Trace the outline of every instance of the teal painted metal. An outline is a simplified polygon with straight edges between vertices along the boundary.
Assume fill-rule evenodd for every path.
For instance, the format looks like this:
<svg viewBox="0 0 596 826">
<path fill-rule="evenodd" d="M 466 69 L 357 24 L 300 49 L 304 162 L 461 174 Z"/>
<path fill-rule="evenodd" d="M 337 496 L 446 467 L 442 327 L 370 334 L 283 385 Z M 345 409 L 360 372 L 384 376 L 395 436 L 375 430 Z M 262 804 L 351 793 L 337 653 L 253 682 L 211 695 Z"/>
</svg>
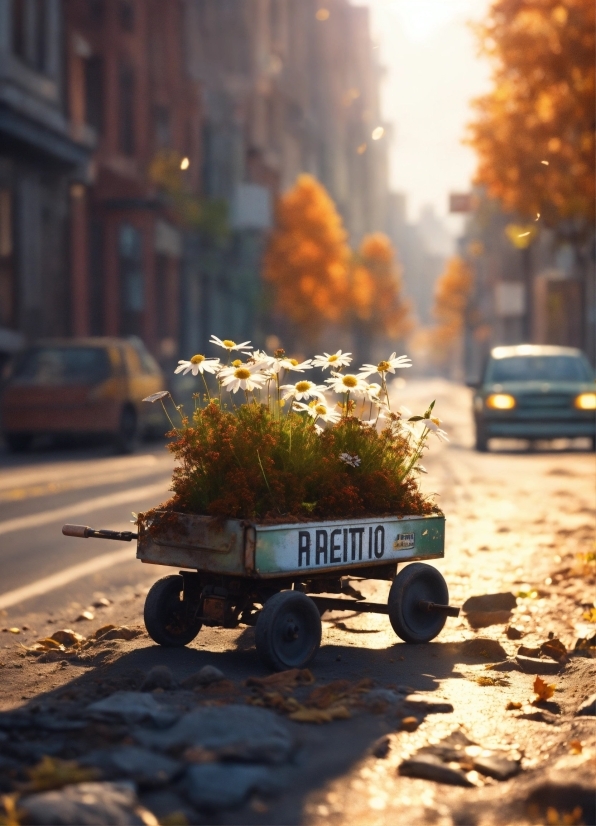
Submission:
<svg viewBox="0 0 596 826">
<path fill-rule="evenodd" d="M 261 525 L 239 520 L 229 520 L 220 526 L 208 517 L 168 513 L 167 522 L 158 528 L 142 522 L 139 531 L 137 557 L 146 562 L 221 574 L 262 578 L 310 576 L 337 572 L 345 575 L 353 568 L 373 567 L 390 563 L 441 558 L 444 554 L 445 518 L 440 516 L 368 519 L 334 520 L 296 524 Z"/>
</svg>

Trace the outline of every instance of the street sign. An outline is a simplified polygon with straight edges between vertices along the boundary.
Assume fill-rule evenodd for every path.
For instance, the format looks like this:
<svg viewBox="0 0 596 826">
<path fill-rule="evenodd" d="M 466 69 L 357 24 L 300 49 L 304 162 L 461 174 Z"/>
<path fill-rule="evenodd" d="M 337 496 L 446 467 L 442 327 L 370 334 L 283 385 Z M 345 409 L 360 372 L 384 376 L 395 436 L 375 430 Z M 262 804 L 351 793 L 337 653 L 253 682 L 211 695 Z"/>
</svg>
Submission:
<svg viewBox="0 0 596 826">
<path fill-rule="evenodd" d="M 468 213 L 472 211 L 473 206 L 471 193 L 451 193 L 449 197 L 449 209 L 450 213 Z"/>
</svg>

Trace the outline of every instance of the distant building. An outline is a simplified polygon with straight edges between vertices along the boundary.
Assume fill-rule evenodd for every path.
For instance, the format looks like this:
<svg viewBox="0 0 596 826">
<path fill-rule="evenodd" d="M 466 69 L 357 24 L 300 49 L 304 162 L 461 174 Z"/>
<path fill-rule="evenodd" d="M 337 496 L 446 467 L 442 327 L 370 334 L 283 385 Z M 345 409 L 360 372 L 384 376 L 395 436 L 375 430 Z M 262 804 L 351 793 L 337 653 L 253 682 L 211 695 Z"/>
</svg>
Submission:
<svg viewBox="0 0 596 826">
<path fill-rule="evenodd" d="M 77 314 L 71 280 L 71 260 L 77 256 L 71 242 L 73 235 L 71 204 L 88 178 L 88 166 L 94 136 L 86 129 L 74 130 L 68 119 L 63 57 L 65 44 L 60 0 L 0 0 L 0 357 L 17 348 L 27 338 L 43 335 L 67 335 L 77 331 Z"/>
<path fill-rule="evenodd" d="M 150 175 L 151 163 L 161 155 L 187 159 L 186 183 L 198 195 L 201 184 L 202 146 L 199 87 L 188 74 L 184 38 L 186 0 L 66 0 L 67 66 L 70 112 L 74 130 L 91 130 L 96 142 L 90 186 L 79 189 L 74 206 L 77 229 L 77 254 L 73 260 L 77 330 L 82 333 L 140 336 L 159 359 L 166 364 L 175 360 L 180 348 L 181 285 L 185 240 L 183 224 Z"/>
</svg>

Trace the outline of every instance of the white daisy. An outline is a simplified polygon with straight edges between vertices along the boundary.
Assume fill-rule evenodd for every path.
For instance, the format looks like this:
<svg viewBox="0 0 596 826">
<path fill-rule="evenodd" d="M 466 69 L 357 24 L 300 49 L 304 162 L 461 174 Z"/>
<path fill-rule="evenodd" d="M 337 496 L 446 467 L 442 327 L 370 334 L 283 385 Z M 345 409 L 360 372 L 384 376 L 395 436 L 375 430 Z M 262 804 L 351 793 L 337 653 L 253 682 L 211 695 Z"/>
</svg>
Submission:
<svg viewBox="0 0 596 826">
<path fill-rule="evenodd" d="M 245 364 L 239 367 L 233 368 L 231 372 L 226 372 L 226 374 L 221 382 L 222 386 L 230 392 L 236 392 L 240 389 L 247 391 L 252 391 L 256 389 L 260 389 L 267 379 L 263 374 L 251 371 Z"/>
<path fill-rule="evenodd" d="M 325 369 L 349 366 L 352 361 L 351 353 L 342 353 L 341 349 L 334 354 L 323 353 L 325 355 L 317 355 L 312 361 L 313 366 L 317 366 Z"/>
<path fill-rule="evenodd" d="M 336 423 L 341 419 L 339 412 L 329 407 L 324 400 L 311 401 L 308 405 L 300 402 L 294 402 L 294 409 L 298 411 L 305 412 L 315 420 L 320 419 L 325 422 Z"/>
<path fill-rule="evenodd" d="M 386 372 L 394 373 L 396 368 L 408 368 L 412 366 L 412 363 L 408 356 L 404 355 L 396 357 L 396 352 L 393 352 L 389 358 L 389 359 L 380 361 L 376 366 L 371 364 L 365 364 L 361 369 L 361 375 L 368 377 L 374 373 L 378 373 L 383 376 Z"/>
<path fill-rule="evenodd" d="M 332 377 L 325 381 L 330 384 L 334 392 L 343 394 L 348 393 L 355 395 L 363 395 L 366 390 L 367 384 L 361 374 L 344 374 L 333 372 Z"/>
<path fill-rule="evenodd" d="M 380 394 L 382 390 L 381 386 L 377 383 L 368 383 L 365 388 L 364 393 L 368 401 L 376 403 L 380 402 Z"/>
<path fill-rule="evenodd" d="M 279 389 L 286 391 L 282 397 L 284 401 L 291 398 L 296 401 L 300 401 L 314 396 L 324 401 L 324 392 L 328 389 L 323 385 L 317 385 L 310 381 L 306 380 L 302 380 L 293 385 L 284 385 Z"/>
<path fill-rule="evenodd" d="M 344 452 L 339 455 L 339 460 L 352 467 L 357 467 L 361 464 L 361 460 L 359 456 L 355 454 Z"/>
<path fill-rule="evenodd" d="M 291 371 L 304 372 L 304 370 L 311 369 L 313 365 L 313 359 L 308 359 L 302 362 L 298 362 L 298 360 L 293 358 L 288 358 L 286 357 L 278 361 L 278 364 L 283 368 Z"/>
<path fill-rule="evenodd" d="M 434 433 L 440 441 L 449 441 L 448 437 L 446 432 L 439 427 L 440 423 L 440 419 L 435 417 L 431 418 L 423 418 L 418 421 L 423 425 Z"/>
<path fill-rule="evenodd" d="M 174 370 L 175 374 L 181 373 L 185 376 L 190 371 L 194 377 L 200 373 L 206 372 L 214 374 L 220 367 L 220 360 L 217 358 L 208 358 L 200 354 L 196 354 L 189 361 L 181 360 L 178 363 L 178 367 Z"/>
<path fill-rule="evenodd" d="M 221 340 L 216 336 L 212 334 L 210 342 L 219 346 L 229 351 L 235 350 L 239 350 L 250 345 L 250 341 L 246 341 L 238 344 L 231 340 Z"/>
</svg>

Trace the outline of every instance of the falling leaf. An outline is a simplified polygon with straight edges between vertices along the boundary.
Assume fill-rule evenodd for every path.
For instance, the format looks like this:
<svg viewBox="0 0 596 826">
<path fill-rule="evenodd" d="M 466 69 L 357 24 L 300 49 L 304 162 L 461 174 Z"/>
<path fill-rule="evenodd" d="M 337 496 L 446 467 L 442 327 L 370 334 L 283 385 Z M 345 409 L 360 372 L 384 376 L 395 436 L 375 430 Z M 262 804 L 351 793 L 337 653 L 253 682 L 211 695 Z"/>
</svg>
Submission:
<svg viewBox="0 0 596 826">
<path fill-rule="evenodd" d="M 533 705 L 546 701 L 552 697 L 556 688 L 556 684 L 548 684 L 543 681 L 540 676 L 536 676 L 533 687 L 536 697 L 532 702 Z"/>
<path fill-rule="evenodd" d="M 98 778 L 98 771 L 94 768 L 80 766 L 74 761 L 67 761 L 45 755 L 39 763 L 27 771 L 30 779 L 29 789 L 36 791 L 43 791 L 61 788 L 67 785 L 92 781 Z"/>
<path fill-rule="evenodd" d="M 522 708 L 522 704 L 521 702 L 513 701 L 508 701 L 507 705 L 505 706 L 506 710 L 518 710 Z"/>
<path fill-rule="evenodd" d="M 578 754 L 582 753 L 582 745 L 581 741 L 577 740 L 572 740 L 569 744 L 570 752 L 573 754 Z"/>
</svg>

